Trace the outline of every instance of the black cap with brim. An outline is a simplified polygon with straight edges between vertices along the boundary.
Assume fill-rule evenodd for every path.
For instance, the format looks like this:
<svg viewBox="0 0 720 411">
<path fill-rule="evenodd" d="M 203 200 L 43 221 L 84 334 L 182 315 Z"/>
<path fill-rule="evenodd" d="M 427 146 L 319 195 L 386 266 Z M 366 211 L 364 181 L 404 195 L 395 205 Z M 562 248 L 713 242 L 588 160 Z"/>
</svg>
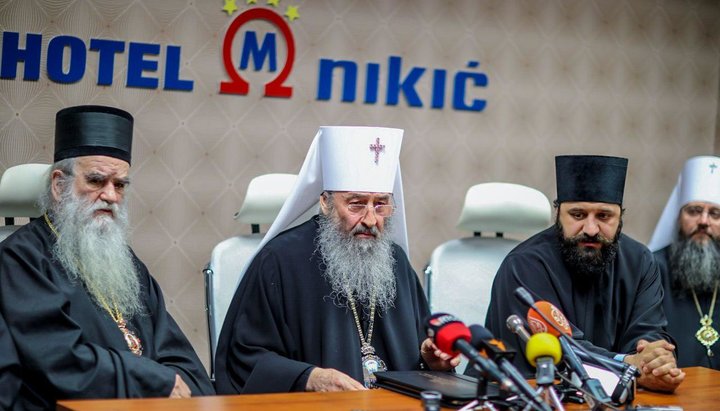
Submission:
<svg viewBox="0 0 720 411">
<path fill-rule="evenodd" d="M 85 105 L 66 108 L 58 112 L 56 116 L 54 161 L 83 156 L 100 155 L 117 158 L 130 163 L 131 155 L 133 124 L 133 117 L 128 112 L 112 107 L 92 105 Z"/>
<path fill-rule="evenodd" d="M 557 198 L 558 203 L 567 202 L 598 202 L 622 205 L 628 160 L 624 158 L 605 156 L 579 155 L 566 155 L 555 157 L 556 168 Z"/>
</svg>

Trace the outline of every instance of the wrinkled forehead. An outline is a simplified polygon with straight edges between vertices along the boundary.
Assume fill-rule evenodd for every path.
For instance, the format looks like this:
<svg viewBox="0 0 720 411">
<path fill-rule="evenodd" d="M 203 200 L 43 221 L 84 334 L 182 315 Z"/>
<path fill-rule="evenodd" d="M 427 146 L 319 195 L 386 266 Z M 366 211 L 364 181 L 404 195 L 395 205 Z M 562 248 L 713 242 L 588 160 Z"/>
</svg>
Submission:
<svg viewBox="0 0 720 411">
<path fill-rule="evenodd" d="M 344 192 L 335 192 L 333 193 L 336 198 L 339 198 L 345 201 L 383 201 L 392 201 L 392 193 L 385 193 L 363 192 L 346 191 Z"/>
<path fill-rule="evenodd" d="M 123 160 L 107 156 L 84 156 L 76 158 L 74 171 L 79 174 L 96 173 L 104 176 L 121 177 L 125 177 L 128 175 L 130 167 L 129 163 Z"/>
</svg>

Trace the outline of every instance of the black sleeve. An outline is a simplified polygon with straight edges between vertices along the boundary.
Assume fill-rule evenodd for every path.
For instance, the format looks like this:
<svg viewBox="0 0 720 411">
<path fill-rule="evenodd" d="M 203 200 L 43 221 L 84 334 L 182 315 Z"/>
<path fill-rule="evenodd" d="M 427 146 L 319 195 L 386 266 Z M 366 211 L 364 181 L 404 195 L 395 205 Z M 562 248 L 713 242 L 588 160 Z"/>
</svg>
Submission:
<svg viewBox="0 0 720 411">
<path fill-rule="evenodd" d="M 177 372 L 191 390 L 193 396 L 204 395 L 213 395 L 215 392 L 204 367 L 186 337 L 165 307 L 163 296 L 159 286 L 153 278 L 148 275 L 150 287 L 148 306 L 152 306 L 154 330 L 153 334 L 154 338 L 153 345 L 155 349 L 155 360 L 160 364 Z M 147 273 L 145 266 L 141 264 L 141 272 Z"/>
<path fill-rule="evenodd" d="M 626 315 L 627 323 L 619 337 L 618 345 L 621 353 L 635 353 L 638 340 L 643 339 L 653 342 L 662 339 L 675 344 L 674 340 L 667 331 L 667 320 L 663 307 L 664 291 L 658 265 L 648 250 L 644 255 L 639 268 L 642 272 L 636 289 L 627 291 L 627 295 L 635 295 L 634 302 L 629 308 Z"/>
<path fill-rule="evenodd" d="M 289 392 L 298 387 L 301 377 L 313 364 L 291 359 L 291 353 L 297 350 L 296 344 L 287 326 L 283 309 L 280 278 L 280 265 L 276 255 L 263 249 L 255 258 L 249 267 L 234 296 L 220 337 L 216 362 L 216 387 L 219 394 L 277 392 Z"/>
<path fill-rule="evenodd" d="M 4 410 L 8 410 L 12 409 L 13 404 L 18 396 L 22 382 L 19 375 L 20 370 L 19 361 L 13 342 L 9 334 L 4 319 L 0 315 L 0 409 Z"/>
</svg>

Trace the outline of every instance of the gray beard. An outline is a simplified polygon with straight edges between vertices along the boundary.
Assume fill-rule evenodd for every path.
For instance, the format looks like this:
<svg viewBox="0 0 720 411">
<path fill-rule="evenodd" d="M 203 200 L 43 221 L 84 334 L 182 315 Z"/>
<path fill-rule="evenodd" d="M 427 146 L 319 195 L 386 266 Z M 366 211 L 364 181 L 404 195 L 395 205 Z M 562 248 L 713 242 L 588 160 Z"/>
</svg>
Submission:
<svg viewBox="0 0 720 411">
<path fill-rule="evenodd" d="M 316 251 L 319 251 L 324 265 L 324 276 L 333 289 L 330 297 L 338 307 L 348 307 L 348 297 L 352 296 L 363 308 L 367 313 L 373 298 L 378 311 L 382 312 L 394 306 L 396 294 L 396 286 L 394 269 L 395 261 L 392 249 L 392 241 L 387 233 L 391 232 L 391 218 L 385 218 L 385 230 L 372 239 L 355 238 L 354 234 L 358 227 L 351 233 L 344 233 L 333 211 L 327 216 L 320 214 Z"/>
<path fill-rule="evenodd" d="M 126 320 L 143 312 L 143 306 L 140 300 L 140 287 L 137 268 L 134 262 L 127 240 L 128 215 L 126 203 L 116 204 L 109 204 L 101 200 L 91 203 L 75 194 L 70 183 L 59 202 L 55 204 L 51 213 L 58 235 L 53 251 L 54 256 L 65 269 L 71 281 L 80 281 L 99 307 L 107 309 L 106 305 L 116 307 Z M 105 215 L 93 216 L 94 211 L 103 208 L 110 208 L 114 210 L 115 219 Z"/>
<path fill-rule="evenodd" d="M 680 285 L 683 289 L 688 290 L 693 289 L 698 292 L 710 292 L 714 289 L 715 284 L 720 278 L 720 247 L 716 241 L 712 239 L 704 244 L 700 244 L 689 238 L 686 238 L 675 241 L 671 246 L 669 256 L 669 264 L 674 282 Z"/>
</svg>

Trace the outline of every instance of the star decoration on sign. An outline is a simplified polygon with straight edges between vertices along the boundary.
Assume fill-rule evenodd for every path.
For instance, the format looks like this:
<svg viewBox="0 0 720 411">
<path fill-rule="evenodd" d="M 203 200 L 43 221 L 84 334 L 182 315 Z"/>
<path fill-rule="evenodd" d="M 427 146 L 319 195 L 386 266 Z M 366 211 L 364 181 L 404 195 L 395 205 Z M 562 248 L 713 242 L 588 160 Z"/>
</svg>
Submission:
<svg viewBox="0 0 720 411">
<path fill-rule="evenodd" d="M 267 0 L 267 5 L 269 5 L 273 7 L 278 7 L 279 3 L 280 0 Z"/>
<path fill-rule="evenodd" d="M 289 19 L 288 20 L 292 22 L 300 17 L 298 9 L 298 6 L 287 6 L 284 16 L 285 16 Z"/>
<path fill-rule="evenodd" d="M 709 165 L 709 167 L 711 170 L 711 174 L 714 174 L 714 170 L 718 167 L 715 163 L 713 163 Z"/>
<path fill-rule="evenodd" d="M 224 0 L 224 7 L 221 9 L 224 11 L 230 16 L 233 13 L 238 10 L 237 6 L 236 5 L 235 0 Z"/>
</svg>

